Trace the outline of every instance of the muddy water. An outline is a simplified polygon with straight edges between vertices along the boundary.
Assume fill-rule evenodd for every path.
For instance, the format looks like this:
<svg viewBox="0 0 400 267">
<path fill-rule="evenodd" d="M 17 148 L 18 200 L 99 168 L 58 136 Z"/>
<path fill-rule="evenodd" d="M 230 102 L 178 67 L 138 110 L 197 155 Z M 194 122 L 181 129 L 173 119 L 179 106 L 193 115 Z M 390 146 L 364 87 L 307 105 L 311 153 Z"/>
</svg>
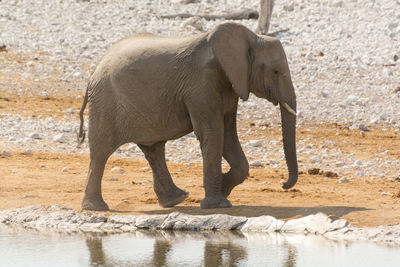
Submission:
<svg viewBox="0 0 400 267">
<path fill-rule="evenodd" d="M 205 232 L 201 233 L 177 232 L 158 232 L 142 231 L 130 234 L 116 234 L 110 235 L 98 233 L 93 234 L 44 232 L 9 227 L 0 225 L 0 266 L 170 266 L 336 266 L 398 266 L 400 259 L 400 247 L 381 246 L 371 243 L 354 243 L 330 241 L 322 237 L 310 236 L 288 235 L 224 232 Z"/>
</svg>

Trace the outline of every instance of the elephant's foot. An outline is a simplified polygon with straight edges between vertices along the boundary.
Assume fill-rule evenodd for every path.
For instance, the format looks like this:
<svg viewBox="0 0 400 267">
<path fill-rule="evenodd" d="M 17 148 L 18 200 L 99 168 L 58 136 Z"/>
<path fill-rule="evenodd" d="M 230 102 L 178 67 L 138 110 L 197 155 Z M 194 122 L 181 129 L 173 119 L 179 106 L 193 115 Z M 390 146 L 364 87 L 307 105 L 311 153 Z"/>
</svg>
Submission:
<svg viewBox="0 0 400 267">
<path fill-rule="evenodd" d="M 222 194 L 226 197 L 228 197 L 233 189 L 233 188 L 242 183 L 245 179 L 246 178 L 240 179 L 234 179 L 230 173 L 225 173 L 224 175 L 223 173 L 223 178 L 221 188 Z"/>
<path fill-rule="evenodd" d="M 207 197 L 202 200 L 200 206 L 203 209 L 222 208 L 227 208 L 232 207 L 232 205 L 230 201 L 223 196 L 219 196 L 221 197 Z"/>
<path fill-rule="evenodd" d="M 178 188 L 176 188 L 173 194 L 169 194 L 165 195 L 158 194 L 159 204 L 161 207 L 168 208 L 172 207 L 182 202 L 186 199 L 189 194 L 189 193 L 185 191 Z"/>
<path fill-rule="evenodd" d="M 92 198 L 84 197 L 81 207 L 82 207 L 82 210 L 102 211 L 108 211 L 109 209 L 108 205 L 105 202 L 102 197 Z"/>
</svg>

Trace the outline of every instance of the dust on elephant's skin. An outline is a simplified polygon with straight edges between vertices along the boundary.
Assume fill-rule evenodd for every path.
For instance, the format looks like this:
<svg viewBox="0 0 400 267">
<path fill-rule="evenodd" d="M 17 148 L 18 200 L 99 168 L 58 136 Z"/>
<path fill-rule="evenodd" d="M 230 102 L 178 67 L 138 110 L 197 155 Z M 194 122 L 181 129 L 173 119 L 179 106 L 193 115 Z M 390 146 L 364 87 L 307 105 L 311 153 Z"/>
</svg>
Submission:
<svg viewBox="0 0 400 267">
<path fill-rule="evenodd" d="M 90 79 L 80 114 L 81 122 L 79 137 L 80 142 L 84 142 L 83 119 L 83 111 L 89 102 L 89 132 L 90 164 L 82 206 L 85 210 L 108 210 L 108 206 L 103 199 L 101 191 L 101 182 L 107 158 L 120 146 L 129 142 L 137 143 L 152 168 L 154 181 L 154 190 L 162 207 L 171 207 L 180 203 L 187 197 L 188 193 L 177 187 L 172 180 L 165 161 L 165 143 L 194 131 L 200 143 L 203 157 L 205 198 L 201 202 L 201 208 L 216 208 L 231 207 L 231 203 L 227 198 L 233 188 L 244 181 L 248 175 L 249 166 L 238 139 L 236 127 L 236 116 L 239 97 L 244 100 L 248 99 L 250 92 L 259 97 L 267 99 L 275 105 L 280 105 L 285 156 L 289 172 L 289 178 L 282 186 L 287 189 L 295 185 L 298 174 L 295 138 L 296 111 L 296 97 L 283 47 L 278 39 L 255 34 L 244 26 L 234 23 L 224 23 L 212 30 L 203 34 L 180 37 L 164 37 L 147 33 L 134 35 L 119 41 L 104 55 Z M 222 156 L 226 159 L 231 168 L 228 173 L 222 173 L 221 164 Z"/>
</svg>

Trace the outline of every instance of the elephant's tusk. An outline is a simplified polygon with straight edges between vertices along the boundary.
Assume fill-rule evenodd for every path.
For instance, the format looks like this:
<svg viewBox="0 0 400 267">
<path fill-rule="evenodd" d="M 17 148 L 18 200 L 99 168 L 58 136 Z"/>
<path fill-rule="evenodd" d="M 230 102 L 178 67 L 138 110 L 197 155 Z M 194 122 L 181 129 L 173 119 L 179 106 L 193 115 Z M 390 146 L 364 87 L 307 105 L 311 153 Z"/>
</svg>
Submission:
<svg viewBox="0 0 400 267">
<path fill-rule="evenodd" d="M 296 111 L 295 111 L 285 102 L 280 102 L 281 107 L 282 106 L 289 112 L 295 116 L 297 115 Z"/>
</svg>

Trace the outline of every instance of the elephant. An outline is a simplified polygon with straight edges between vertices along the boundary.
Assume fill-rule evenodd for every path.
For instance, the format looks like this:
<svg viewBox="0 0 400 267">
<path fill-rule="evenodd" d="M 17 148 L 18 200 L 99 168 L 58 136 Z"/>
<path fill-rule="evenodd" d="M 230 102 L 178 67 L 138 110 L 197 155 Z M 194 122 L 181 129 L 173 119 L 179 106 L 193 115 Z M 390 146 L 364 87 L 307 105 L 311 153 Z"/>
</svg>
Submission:
<svg viewBox="0 0 400 267">
<path fill-rule="evenodd" d="M 289 174 L 288 180 L 282 184 L 284 189 L 292 188 L 297 183 L 298 171 L 296 149 L 296 97 L 285 53 L 280 41 L 275 38 L 256 34 L 241 24 L 229 22 L 218 25 L 210 31 L 194 35 L 175 37 L 160 36 L 149 33 L 140 33 L 122 39 L 110 48 L 100 61 L 90 77 L 80 112 L 79 145 L 83 142 L 85 137 L 83 114 L 88 102 L 89 104 L 88 136 L 89 140 L 90 162 L 82 203 L 82 210 L 109 210 L 108 206 L 102 197 L 101 182 L 107 159 L 118 147 L 126 143 L 136 143 L 143 152 L 153 172 L 153 187 L 161 207 L 172 207 L 181 203 L 189 194 L 175 185 L 167 168 L 165 157 L 165 145 L 167 141 L 179 138 L 193 131 L 200 144 L 203 161 L 203 182 L 205 195 L 199 206 L 204 209 L 232 207 L 231 202 L 227 198 L 234 187 L 240 184 L 248 177 L 249 165 L 238 138 L 236 126 L 236 120 L 239 98 L 246 102 L 250 92 L 261 98 L 265 98 L 275 106 L 279 104 L 282 124 L 283 147 Z M 223 174 L 221 166 L 223 156 L 230 166 L 230 170 Z"/>
</svg>

